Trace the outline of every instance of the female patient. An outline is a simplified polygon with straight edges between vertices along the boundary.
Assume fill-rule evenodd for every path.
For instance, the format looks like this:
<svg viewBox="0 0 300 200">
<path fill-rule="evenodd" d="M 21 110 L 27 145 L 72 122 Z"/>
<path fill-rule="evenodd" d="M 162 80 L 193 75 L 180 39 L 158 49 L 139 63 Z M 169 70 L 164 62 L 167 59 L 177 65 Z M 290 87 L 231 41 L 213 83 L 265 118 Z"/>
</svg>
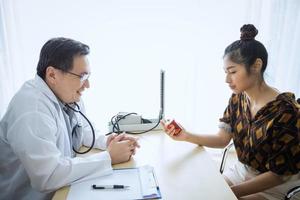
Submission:
<svg viewBox="0 0 300 200">
<path fill-rule="evenodd" d="M 216 135 L 201 135 L 191 133 L 183 129 L 178 133 L 173 125 L 167 126 L 164 121 L 161 122 L 166 133 L 175 140 L 185 141 L 205 146 L 219 148 L 223 148 L 233 139 L 239 161 L 230 169 L 224 172 L 224 178 L 230 186 L 232 190 L 239 199 L 283 199 L 288 190 L 300 184 L 299 178 L 300 160 L 299 132 L 300 128 L 299 108 L 293 93 L 281 93 L 277 90 L 266 84 L 263 77 L 267 64 L 268 55 L 264 45 L 255 39 L 258 32 L 254 25 L 248 24 L 240 28 L 241 33 L 240 40 L 235 41 L 226 48 L 223 56 L 224 62 L 224 68 L 226 75 L 226 81 L 233 92 L 223 116 L 220 120 L 219 131 Z"/>
</svg>

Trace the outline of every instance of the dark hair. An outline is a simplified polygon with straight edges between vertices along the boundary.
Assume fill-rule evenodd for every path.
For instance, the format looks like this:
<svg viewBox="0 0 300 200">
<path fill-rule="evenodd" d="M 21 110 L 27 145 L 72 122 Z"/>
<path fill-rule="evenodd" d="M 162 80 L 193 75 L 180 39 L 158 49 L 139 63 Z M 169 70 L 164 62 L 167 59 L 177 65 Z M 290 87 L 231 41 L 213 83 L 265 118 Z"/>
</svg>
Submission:
<svg viewBox="0 0 300 200">
<path fill-rule="evenodd" d="M 62 70 L 63 71 L 67 71 L 72 70 L 73 66 L 73 60 L 75 56 L 88 55 L 89 53 L 89 46 L 86 45 L 78 41 L 71 39 L 60 37 L 56 38 L 53 38 L 47 41 L 42 48 L 40 54 L 39 61 L 37 67 L 37 74 L 43 79 L 45 79 L 45 75 L 47 67 L 51 66 Z"/>
<path fill-rule="evenodd" d="M 240 29 L 241 34 L 240 38 L 241 39 L 234 42 L 227 47 L 226 47 L 223 58 L 226 56 L 232 61 L 239 64 L 244 64 L 248 73 L 250 73 L 250 68 L 255 62 L 258 57 L 262 60 L 262 66 L 261 73 L 263 74 L 266 68 L 268 60 L 268 54 L 266 49 L 262 43 L 256 40 L 255 41 L 255 37 L 258 33 L 258 31 L 253 24 L 244 24 Z"/>
</svg>

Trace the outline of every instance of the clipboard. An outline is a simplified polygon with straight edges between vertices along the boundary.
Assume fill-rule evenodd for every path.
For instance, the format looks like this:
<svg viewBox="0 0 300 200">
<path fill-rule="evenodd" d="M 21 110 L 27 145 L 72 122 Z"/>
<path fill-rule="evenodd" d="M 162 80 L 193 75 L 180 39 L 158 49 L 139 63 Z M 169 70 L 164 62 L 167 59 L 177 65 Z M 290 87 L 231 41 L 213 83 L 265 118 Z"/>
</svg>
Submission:
<svg viewBox="0 0 300 200">
<path fill-rule="evenodd" d="M 114 169 L 112 174 L 81 182 L 80 183 L 72 184 L 68 195 L 67 200 L 76 200 L 85 199 L 96 200 L 102 199 L 119 200 L 134 199 L 138 200 L 149 199 L 162 199 L 161 194 L 156 177 L 154 172 L 154 168 L 148 165 L 135 168 Z M 93 184 L 100 185 L 126 185 L 130 187 L 127 189 L 101 189 L 99 190 L 91 188 Z"/>
</svg>

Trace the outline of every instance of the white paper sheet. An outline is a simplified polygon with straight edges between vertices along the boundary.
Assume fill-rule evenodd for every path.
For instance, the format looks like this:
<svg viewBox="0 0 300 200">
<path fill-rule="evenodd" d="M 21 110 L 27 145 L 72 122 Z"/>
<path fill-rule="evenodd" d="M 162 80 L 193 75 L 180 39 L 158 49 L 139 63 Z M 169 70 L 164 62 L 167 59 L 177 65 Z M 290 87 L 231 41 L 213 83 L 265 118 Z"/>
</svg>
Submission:
<svg viewBox="0 0 300 200">
<path fill-rule="evenodd" d="M 122 199 L 123 200 L 141 199 L 149 197 L 160 197 L 153 172 L 153 168 L 149 166 L 145 166 L 138 168 L 134 168 L 114 170 L 112 175 L 103 176 L 98 178 L 71 185 L 67 200 L 80 200 L 84 199 L 95 200 L 105 199 L 116 200 Z M 93 184 L 100 185 L 124 185 L 131 187 L 128 189 L 93 189 L 92 186 Z"/>
</svg>

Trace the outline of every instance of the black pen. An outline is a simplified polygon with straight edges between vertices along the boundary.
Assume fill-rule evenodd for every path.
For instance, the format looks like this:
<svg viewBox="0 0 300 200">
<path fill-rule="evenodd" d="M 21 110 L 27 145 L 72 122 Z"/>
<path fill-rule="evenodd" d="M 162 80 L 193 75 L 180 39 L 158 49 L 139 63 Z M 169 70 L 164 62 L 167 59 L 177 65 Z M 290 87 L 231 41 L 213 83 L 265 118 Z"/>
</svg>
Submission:
<svg viewBox="0 0 300 200">
<path fill-rule="evenodd" d="M 92 185 L 92 188 L 95 189 L 128 189 L 129 187 L 130 186 L 120 185 L 94 185 L 96 184 Z"/>
</svg>

